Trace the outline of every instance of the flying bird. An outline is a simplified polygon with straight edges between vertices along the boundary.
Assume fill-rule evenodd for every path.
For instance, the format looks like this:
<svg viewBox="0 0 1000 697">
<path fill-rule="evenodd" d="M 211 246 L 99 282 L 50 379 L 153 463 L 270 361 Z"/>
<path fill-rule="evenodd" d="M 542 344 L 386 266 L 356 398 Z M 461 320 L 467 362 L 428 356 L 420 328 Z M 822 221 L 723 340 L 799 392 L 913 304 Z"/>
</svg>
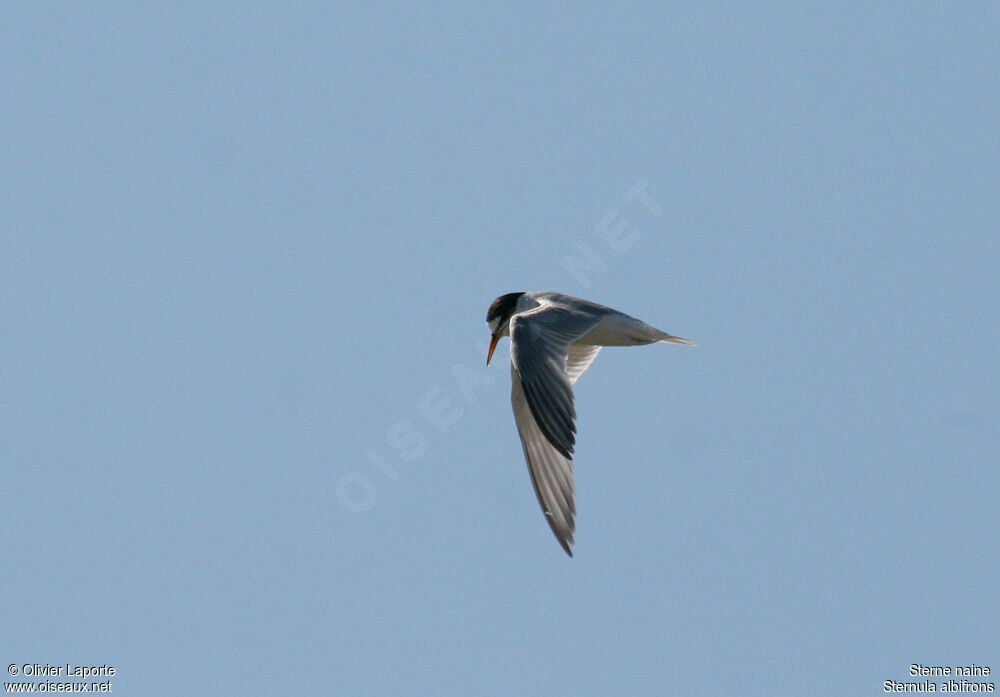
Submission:
<svg viewBox="0 0 1000 697">
<path fill-rule="evenodd" d="M 572 462 L 576 433 L 573 384 L 591 364 L 602 346 L 634 346 L 660 342 L 694 345 L 692 341 L 666 333 L 622 312 L 591 302 L 555 292 L 517 292 L 499 296 L 490 306 L 486 319 L 491 335 L 487 359 L 488 366 L 498 342 L 504 336 L 510 336 L 512 406 L 534 489 L 547 521 L 563 549 L 571 556 L 575 526 L 574 481 Z"/>
</svg>

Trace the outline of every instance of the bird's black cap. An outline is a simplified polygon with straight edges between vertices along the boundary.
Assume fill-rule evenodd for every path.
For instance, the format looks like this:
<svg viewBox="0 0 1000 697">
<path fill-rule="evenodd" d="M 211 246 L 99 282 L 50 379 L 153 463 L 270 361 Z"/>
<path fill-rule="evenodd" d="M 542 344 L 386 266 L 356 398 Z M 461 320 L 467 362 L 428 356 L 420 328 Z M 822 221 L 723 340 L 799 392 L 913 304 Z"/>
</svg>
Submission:
<svg viewBox="0 0 1000 697">
<path fill-rule="evenodd" d="M 496 318 L 507 319 L 513 314 L 518 300 L 525 292 L 517 292 L 503 295 L 494 300 L 489 309 L 486 317 L 487 323 Z"/>
</svg>

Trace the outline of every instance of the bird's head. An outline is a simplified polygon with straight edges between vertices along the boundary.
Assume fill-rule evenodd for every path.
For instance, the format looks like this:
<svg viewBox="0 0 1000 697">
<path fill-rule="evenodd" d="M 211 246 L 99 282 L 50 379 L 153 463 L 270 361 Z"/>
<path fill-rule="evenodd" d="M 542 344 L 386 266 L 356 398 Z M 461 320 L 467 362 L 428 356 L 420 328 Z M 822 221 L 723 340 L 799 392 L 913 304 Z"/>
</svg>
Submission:
<svg viewBox="0 0 1000 697">
<path fill-rule="evenodd" d="M 486 321 L 491 333 L 491 339 L 488 352 L 487 367 L 490 362 L 499 339 L 510 334 L 509 323 L 511 316 L 515 313 L 519 299 L 525 293 L 520 292 L 505 294 L 495 299 L 487 312 Z"/>
</svg>

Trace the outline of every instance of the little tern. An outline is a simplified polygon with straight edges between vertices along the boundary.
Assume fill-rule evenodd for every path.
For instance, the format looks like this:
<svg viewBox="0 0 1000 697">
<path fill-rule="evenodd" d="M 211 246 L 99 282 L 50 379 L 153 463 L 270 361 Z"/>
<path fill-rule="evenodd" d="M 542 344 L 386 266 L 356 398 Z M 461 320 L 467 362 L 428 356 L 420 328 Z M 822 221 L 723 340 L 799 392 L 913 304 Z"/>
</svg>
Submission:
<svg viewBox="0 0 1000 697">
<path fill-rule="evenodd" d="M 491 335 L 487 359 L 488 366 L 498 342 L 504 336 L 510 336 L 512 403 L 515 418 L 535 493 L 548 523 L 564 550 L 572 557 L 571 546 L 574 542 L 575 490 L 572 462 L 576 433 L 573 384 L 592 363 L 602 346 L 634 346 L 660 342 L 694 345 L 692 341 L 666 333 L 622 312 L 591 302 L 555 292 L 517 292 L 499 296 L 490 306 L 486 319 Z"/>
</svg>

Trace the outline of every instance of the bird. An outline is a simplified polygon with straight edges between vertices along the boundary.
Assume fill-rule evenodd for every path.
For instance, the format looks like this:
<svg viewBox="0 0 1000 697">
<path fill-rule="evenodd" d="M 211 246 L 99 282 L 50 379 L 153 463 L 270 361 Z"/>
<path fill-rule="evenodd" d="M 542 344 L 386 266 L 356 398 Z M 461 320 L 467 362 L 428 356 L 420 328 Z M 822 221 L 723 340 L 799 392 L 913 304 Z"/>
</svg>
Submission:
<svg viewBox="0 0 1000 697">
<path fill-rule="evenodd" d="M 496 298 L 487 311 L 486 322 L 491 334 L 487 358 L 488 367 L 500 338 L 510 336 L 511 376 L 511 400 L 516 423 L 534 490 L 547 522 L 564 551 L 573 557 L 575 518 L 573 458 L 576 432 L 573 385 L 594 360 L 603 346 L 635 346 L 661 342 L 696 346 L 694 341 L 669 334 L 629 315 L 605 306 L 557 292 L 535 291 L 508 293 Z"/>
</svg>

